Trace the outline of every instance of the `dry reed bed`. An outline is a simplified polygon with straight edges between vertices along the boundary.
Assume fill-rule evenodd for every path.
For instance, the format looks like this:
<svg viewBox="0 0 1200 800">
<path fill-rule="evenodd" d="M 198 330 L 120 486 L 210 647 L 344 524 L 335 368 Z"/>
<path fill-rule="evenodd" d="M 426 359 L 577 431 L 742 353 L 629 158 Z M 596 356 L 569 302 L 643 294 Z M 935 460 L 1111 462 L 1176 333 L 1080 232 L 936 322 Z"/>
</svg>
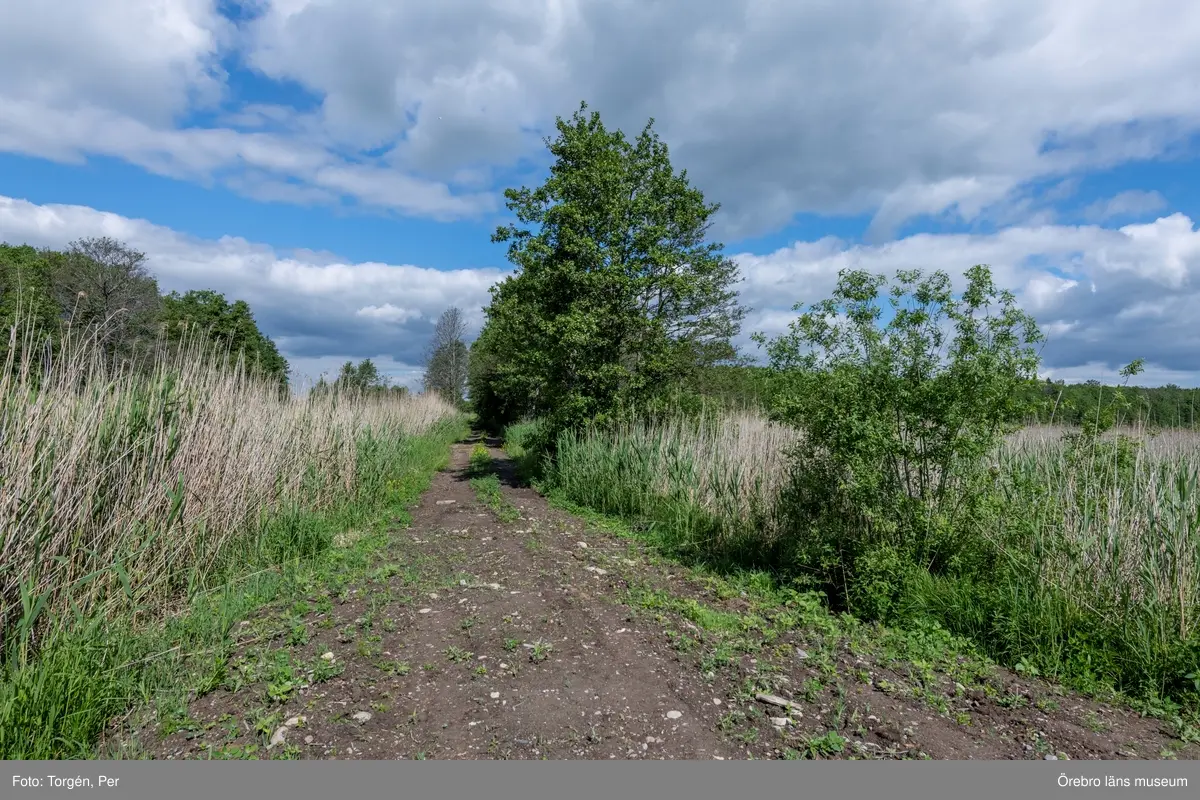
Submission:
<svg viewBox="0 0 1200 800">
<path fill-rule="evenodd" d="M 797 439 L 797 432 L 752 413 L 735 413 L 720 417 L 703 417 L 699 420 L 675 417 L 662 421 L 639 421 L 624 423 L 606 432 L 592 431 L 582 434 L 578 447 L 559 454 L 572 462 L 559 464 L 558 474 L 563 480 L 588 482 L 595 479 L 597 487 L 607 482 L 601 475 L 624 474 L 623 481 L 649 501 L 653 496 L 668 497 L 687 502 L 737 527 L 738 521 L 754 517 L 767 526 L 773 525 L 773 516 L 762 512 L 773 508 L 788 477 L 789 448 Z"/>
<path fill-rule="evenodd" d="M 1071 461 L 1063 439 L 1066 428 L 1034 425 L 1008 437 L 995 457 L 1001 483 L 1010 484 L 1019 476 L 1037 488 L 1034 502 L 1028 498 L 995 521 L 995 528 L 981 533 L 1001 545 L 1035 552 L 1040 579 L 1054 583 L 1116 625 L 1129 610 L 1154 608 L 1156 619 L 1170 619 L 1174 634 L 1186 639 L 1200 629 L 1200 435 L 1179 429 L 1152 434 L 1138 430 L 1121 431 L 1138 442 L 1121 470 L 1111 461 L 1117 457 L 1112 450 L 1096 449 L 1086 477 L 1079 463 Z M 724 529 L 733 531 L 753 518 L 768 538 L 778 533 L 779 514 L 770 512 L 789 477 L 788 450 L 801 434 L 750 412 L 719 418 L 628 423 L 608 432 L 585 434 L 580 446 L 569 451 L 576 463 L 563 465 L 561 479 L 597 483 L 600 475 L 627 474 L 622 482 L 659 496 L 686 500 L 724 520 Z"/>
<path fill-rule="evenodd" d="M 28 618 L 36 605 L 49 612 L 95 611 L 95 601 L 123 592 L 142 602 L 171 589 L 197 565 L 217 561 L 228 542 L 267 515 L 291 504 L 321 510 L 354 492 L 362 433 L 384 442 L 421 435 L 456 412 L 434 396 L 367 398 L 332 394 L 315 398 L 283 398 L 272 382 L 218 365 L 226 356 L 192 345 L 171 356 L 160 355 L 150 373 L 108 369 L 94 347 L 64 345 L 47 374 L 14 329 L 11 333 L 7 367 L 0 376 L 0 624 Z"/>
<path fill-rule="evenodd" d="M 1120 430 L 1136 446 L 1123 452 L 1115 448 L 1087 448 L 1072 461 L 1062 439 L 1065 429 L 1033 427 L 1012 436 L 1000 453 L 1005 475 L 1017 475 L 1044 491 L 1044 500 L 1028 509 L 1029 547 L 1039 553 L 1044 578 L 1075 596 L 1094 597 L 1093 608 L 1115 626 L 1127 621 L 1121 616 L 1132 608 L 1155 608 L 1173 621 L 1174 634 L 1185 640 L 1200 631 L 1200 435 L 1186 430 L 1167 430 L 1153 435 L 1139 429 Z"/>
</svg>

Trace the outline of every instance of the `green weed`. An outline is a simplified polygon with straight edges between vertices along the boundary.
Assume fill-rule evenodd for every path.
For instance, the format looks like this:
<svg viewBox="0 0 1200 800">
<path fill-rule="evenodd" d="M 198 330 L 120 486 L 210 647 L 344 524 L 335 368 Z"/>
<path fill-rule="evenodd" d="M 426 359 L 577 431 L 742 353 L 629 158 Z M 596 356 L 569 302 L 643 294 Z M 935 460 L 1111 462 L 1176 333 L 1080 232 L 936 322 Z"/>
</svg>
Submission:
<svg viewBox="0 0 1200 800">
<path fill-rule="evenodd" d="M 504 497 L 499 479 L 494 473 L 485 476 L 471 479 L 470 484 L 475 491 L 478 499 L 491 510 L 501 522 L 513 522 L 520 518 L 520 511 Z"/>
</svg>

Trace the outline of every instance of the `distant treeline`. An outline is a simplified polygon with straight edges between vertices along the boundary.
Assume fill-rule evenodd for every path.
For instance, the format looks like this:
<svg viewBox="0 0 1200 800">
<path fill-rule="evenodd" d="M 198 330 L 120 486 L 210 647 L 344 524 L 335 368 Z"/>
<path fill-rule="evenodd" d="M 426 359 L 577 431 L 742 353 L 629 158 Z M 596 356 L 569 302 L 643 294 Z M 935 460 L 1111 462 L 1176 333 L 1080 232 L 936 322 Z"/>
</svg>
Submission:
<svg viewBox="0 0 1200 800">
<path fill-rule="evenodd" d="M 1200 419 L 1200 389 L 1180 387 L 1172 383 L 1161 387 L 1122 386 L 1121 391 L 1129 403 L 1122 423 L 1165 428 L 1194 428 Z M 1029 389 L 1030 397 L 1037 400 L 1034 418 L 1037 422 L 1077 425 L 1090 414 L 1094 416 L 1097 408 L 1111 400 L 1118 388 L 1095 381 L 1073 384 L 1045 379 Z"/>
<path fill-rule="evenodd" d="M 390 394 L 396 396 L 405 396 L 410 392 L 406 386 L 391 383 L 387 377 L 380 374 L 372 359 L 362 359 L 357 365 L 351 361 L 344 362 L 337 377 L 331 381 L 327 381 L 323 375 L 308 394 L 311 399 L 333 391 L 350 391 L 369 394 Z"/>
<path fill-rule="evenodd" d="M 1094 381 L 1073 384 L 1045 379 L 1029 385 L 1024 398 L 1030 406 L 1030 422 L 1079 425 L 1088 414 L 1111 401 L 1118 387 Z M 1127 424 L 1166 428 L 1193 428 L 1200 422 L 1200 389 L 1169 384 L 1161 387 L 1120 387 L 1129 404 L 1122 422 Z M 700 371 L 694 378 L 692 388 L 695 393 L 729 408 L 761 408 L 768 406 L 769 392 L 768 370 L 763 366 L 715 366 Z"/>
<path fill-rule="evenodd" d="M 151 363 L 153 359 L 145 358 L 156 349 L 201 336 L 228 351 L 231 361 L 244 357 L 247 364 L 278 380 L 283 388 L 288 385 L 288 364 L 272 340 L 260 331 L 248 304 L 242 300 L 228 301 L 222 294 L 207 289 L 161 295 L 156 279 L 147 268 L 145 255 L 113 239 L 103 237 L 77 240 L 61 251 L 0 243 L 0 365 L 7 359 L 12 327 L 16 323 L 21 329 L 16 341 L 27 345 L 30 332 L 41 344 L 38 351 L 52 356 L 68 330 L 95 340 L 106 357 L 114 362 Z"/>
</svg>

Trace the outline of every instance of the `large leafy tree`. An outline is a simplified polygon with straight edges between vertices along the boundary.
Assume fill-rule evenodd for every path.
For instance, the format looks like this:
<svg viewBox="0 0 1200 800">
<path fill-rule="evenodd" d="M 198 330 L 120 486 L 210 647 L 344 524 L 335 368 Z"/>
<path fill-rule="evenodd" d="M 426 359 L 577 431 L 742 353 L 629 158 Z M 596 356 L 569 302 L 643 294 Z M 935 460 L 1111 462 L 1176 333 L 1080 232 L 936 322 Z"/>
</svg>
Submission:
<svg viewBox="0 0 1200 800">
<path fill-rule="evenodd" d="M 505 243 L 516 272 L 493 288 L 485 328 L 473 355 L 471 390 L 481 417 L 499 423 L 523 414 L 542 413 L 548 417 L 548 431 L 562 430 L 646 401 L 687 379 L 698 367 L 734 357 L 732 341 L 746 312 L 736 301 L 737 267 L 707 235 L 719 205 L 706 202 L 701 191 L 691 186 L 685 171 L 676 172 L 651 120 L 634 141 L 607 127 L 583 104 L 570 119 L 557 119 L 558 138 L 546 142 L 554 161 L 548 179 L 539 187 L 506 190 L 507 206 L 518 222 L 498 228 L 492 240 Z"/>
<path fill-rule="evenodd" d="M 231 303 L 220 293 L 210 290 L 193 290 L 183 294 L 173 292 L 163 298 L 161 320 L 168 338 L 177 340 L 198 332 L 216 344 L 227 349 L 231 359 L 244 358 L 250 367 L 278 380 L 285 387 L 288 382 L 288 364 L 271 339 L 261 332 L 247 303 L 240 300 Z"/>
</svg>

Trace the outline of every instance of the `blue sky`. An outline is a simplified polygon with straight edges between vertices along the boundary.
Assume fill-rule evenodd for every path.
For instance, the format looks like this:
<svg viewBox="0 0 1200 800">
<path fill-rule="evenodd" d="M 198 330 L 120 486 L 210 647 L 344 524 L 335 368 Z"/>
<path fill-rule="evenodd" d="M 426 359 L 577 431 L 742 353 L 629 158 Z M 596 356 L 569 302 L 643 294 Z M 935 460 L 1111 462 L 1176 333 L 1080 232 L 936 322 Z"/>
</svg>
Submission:
<svg viewBox="0 0 1200 800">
<path fill-rule="evenodd" d="M 396 380 L 414 382 L 433 319 L 453 303 L 477 326 L 489 286 L 510 268 L 489 234 L 503 219 L 503 188 L 538 182 L 546 166 L 542 136 L 584 99 L 611 124 L 635 133 L 649 117 L 697 186 L 723 207 L 715 232 L 742 266 L 748 333 L 783 331 L 795 302 L 821 299 L 844 267 L 944 269 L 957 276 L 974 263 L 987 263 L 1048 331 L 1044 373 L 1069 380 L 1108 379 L 1134 357 L 1148 361 L 1144 382 L 1200 386 L 1200 81 L 1200 6 L 1183 0 L 1131 4 L 1112 0 L 939 0 L 920 13 L 884 0 L 812 0 L 788 4 L 691 0 L 451 0 L 429 5 L 376 0 L 63 0 L 0 6 L 0 241 L 58 247 L 83 236 L 113 235 L 144 251 L 165 289 L 213 288 L 247 300 L 298 371 L 312 377 L 351 358 L 374 357 Z"/>
</svg>

